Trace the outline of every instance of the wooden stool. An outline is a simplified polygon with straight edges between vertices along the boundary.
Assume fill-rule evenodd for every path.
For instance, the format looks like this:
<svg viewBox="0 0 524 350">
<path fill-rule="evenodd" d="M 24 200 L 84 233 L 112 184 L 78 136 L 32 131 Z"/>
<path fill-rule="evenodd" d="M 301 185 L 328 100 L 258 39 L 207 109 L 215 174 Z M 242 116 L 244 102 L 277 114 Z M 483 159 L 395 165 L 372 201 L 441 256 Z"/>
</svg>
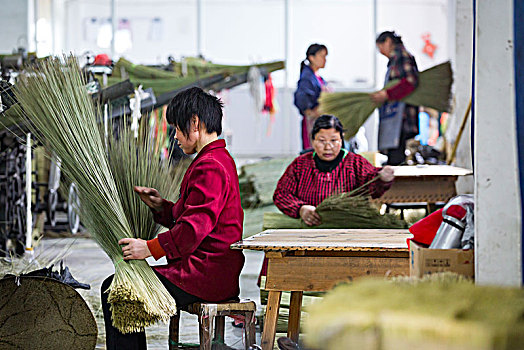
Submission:
<svg viewBox="0 0 524 350">
<path fill-rule="evenodd" d="M 243 315 L 245 318 L 244 330 L 245 329 L 245 350 L 256 343 L 254 318 L 255 319 L 256 304 L 252 301 L 246 300 L 241 302 L 205 303 L 195 303 L 178 310 L 177 314 L 170 319 L 169 334 L 169 350 L 178 349 L 177 345 L 179 340 L 179 328 L 180 312 L 184 311 L 198 316 L 199 326 L 200 350 L 211 350 L 213 340 L 224 344 L 225 316 L 238 315 Z M 214 339 L 212 337 L 214 327 Z"/>
</svg>

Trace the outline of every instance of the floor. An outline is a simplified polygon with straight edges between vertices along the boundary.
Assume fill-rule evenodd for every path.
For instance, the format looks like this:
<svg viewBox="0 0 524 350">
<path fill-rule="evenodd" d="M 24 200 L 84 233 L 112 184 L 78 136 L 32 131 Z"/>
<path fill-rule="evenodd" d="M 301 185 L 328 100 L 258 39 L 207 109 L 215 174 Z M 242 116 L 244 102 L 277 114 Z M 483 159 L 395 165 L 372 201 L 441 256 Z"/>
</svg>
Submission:
<svg viewBox="0 0 524 350">
<path fill-rule="evenodd" d="M 114 272 L 114 267 L 110 260 L 91 238 L 43 238 L 35 250 L 36 260 L 43 264 L 57 258 L 62 258 L 74 277 L 79 281 L 91 285 L 91 290 L 78 290 L 92 310 L 97 322 L 99 332 L 97 349 L 105 349 L 105 336 L 103 320 L 100 304 L 100 285 L 105 278 Z M 256 284 L 263 258 L 263 253 L 254 251 L 245 251 L 246 262 L 240 278 L 241 288 L 241 297 L 255 301 L 259 308 L 260 302 L 259 290 Z M 180 341 L 184 343 L 198 343 L 198 322 L 196 316 L 182 313 L 180 328 Z M 149 349 L 167 349 L 168 339 L 168 324 L 159 324 L 146 329 Z M 234 328 L 230 318 L 226 318 L 225 342 L 229 346 L 220 349 L 244 349 L 243 339 L 243 332 L 241 328 Z M 260 332 L 257 330 L 257 343 L 260 344 Z M 151 260 L 149 264 L 163 263 Z"/>
</svg>

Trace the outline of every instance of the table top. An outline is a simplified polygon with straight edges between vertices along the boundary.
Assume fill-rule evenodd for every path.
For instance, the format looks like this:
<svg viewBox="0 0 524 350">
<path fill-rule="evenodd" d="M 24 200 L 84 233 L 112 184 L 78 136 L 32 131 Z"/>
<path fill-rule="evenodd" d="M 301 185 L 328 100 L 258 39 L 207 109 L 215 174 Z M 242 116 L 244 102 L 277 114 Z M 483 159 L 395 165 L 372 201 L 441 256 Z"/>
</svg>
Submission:
<svg viewBox="0 0 524 350">
<path fill-rule="evenodd" d="M 446 165 L 418 165 L 414 166 L 393 166 L 395 177 L 432 176 L 464 176 L 473 174 L 472 170 Z"/>
<path fill-rule="evenodd" d="M 353 251 L 387 250 L 388 251 L 407 251 L 408 248 L 406 239 L 413 237 L 408 230 L 402 229 L 271 229 L 262 232 L 231 245 L 231 249 L 246 249 L 267 251 L 300 250 Z"/>
</svg>

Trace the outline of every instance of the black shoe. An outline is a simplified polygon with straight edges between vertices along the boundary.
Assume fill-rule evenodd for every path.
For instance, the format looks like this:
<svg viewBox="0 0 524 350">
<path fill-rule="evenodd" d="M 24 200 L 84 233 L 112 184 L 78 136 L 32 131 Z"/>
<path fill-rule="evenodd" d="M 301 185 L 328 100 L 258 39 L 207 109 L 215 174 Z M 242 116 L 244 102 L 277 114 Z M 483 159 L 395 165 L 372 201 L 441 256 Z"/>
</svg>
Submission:
<svg viewBox="0 0 524 350">
<path fill-rule="evenodd" d="M 293 342 L 290 338 L 286 337 L 282 337 L 277 340 L 277 343 L 280 350 L 300 350 L 300 348 L 297 343 Z"/>
</svg>

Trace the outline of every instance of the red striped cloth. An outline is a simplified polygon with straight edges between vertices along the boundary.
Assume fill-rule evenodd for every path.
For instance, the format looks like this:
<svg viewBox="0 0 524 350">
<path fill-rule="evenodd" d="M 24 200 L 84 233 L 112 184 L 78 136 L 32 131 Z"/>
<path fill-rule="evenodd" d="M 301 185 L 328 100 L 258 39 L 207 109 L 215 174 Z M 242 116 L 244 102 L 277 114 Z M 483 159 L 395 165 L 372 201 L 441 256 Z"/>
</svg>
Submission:
<svg viewBox="0 0 524 350">
<path fill-rule="evenodd" d="M 288 167 L 278 182 L 273 198 L 275 205 L 285 214 L 294 218 L 299 218 L 299 208 L 304 205 L 311 205 L 316 206 L 327 197 L 337 193 L 348 192 L 361 186 L 376 177 L 381 168 L 375 167 L 360 155 L 349 152 L 341 162 L 333 171 L 325 173 L 318 171 L 313 158 L 313 153 L 306 153 L 296 158 Z M 386 183 L 378 179 L 367 187 L 372 198 L 377 198 L 390 188 L 392 182 Z"/>
</svg>

